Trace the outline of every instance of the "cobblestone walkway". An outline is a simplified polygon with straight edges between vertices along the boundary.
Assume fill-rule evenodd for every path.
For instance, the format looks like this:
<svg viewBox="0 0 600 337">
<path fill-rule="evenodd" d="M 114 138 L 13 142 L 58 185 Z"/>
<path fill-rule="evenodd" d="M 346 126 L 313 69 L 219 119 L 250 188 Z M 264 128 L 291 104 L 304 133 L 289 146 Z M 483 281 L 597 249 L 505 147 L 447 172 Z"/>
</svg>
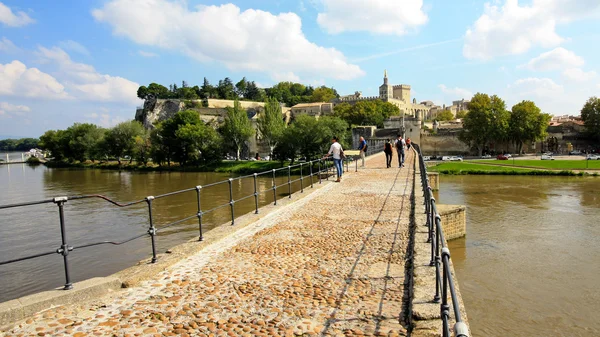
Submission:
<svg viewBox="0 0 600 337">
<path fill-rule="evenodd" d="M 411 152 L 405 168 L 385 168 L 384 157 L 377 155 L 367 161 L 368 168 L 346 175 L 340 183 L 333 183 L 297 202 L 271 219 L 264 219 L 261 229 L 249 234 L 221 251 L 209 249 L 182 261 L 139 287 L 128 289 L 90 304 L 56 308 L 39 314 L 0 334 L 7 336 L 292 336 L 342 336 L 357 335 L 380 336 L 406 336 L 406 330 L 402 324 L 404 309 L 405 258 L 408 242 L 413 156 Z"/>
</svg>

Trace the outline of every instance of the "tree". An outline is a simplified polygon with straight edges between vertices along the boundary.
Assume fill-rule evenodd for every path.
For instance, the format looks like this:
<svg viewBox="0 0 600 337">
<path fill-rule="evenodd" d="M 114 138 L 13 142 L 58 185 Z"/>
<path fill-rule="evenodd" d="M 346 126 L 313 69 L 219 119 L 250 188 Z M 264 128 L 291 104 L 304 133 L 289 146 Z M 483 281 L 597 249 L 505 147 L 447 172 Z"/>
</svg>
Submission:
<svg viewBox="0 0 600 337">
<path fill-rule="evenodd" d="M 383 121 L 393 115 L 399 115 L 400 111 L 398 107 L 391 103 L 378 100 L 374 100 L 372 101 L 360 101 L 353 105 L 346 103 L 337 104 L 334 108 L 334 116 L 339 117 L 351 125 L 375 125 L 378 127 L 383 127 Z"/>
<path fill-rule="evenodd" d="M 545 137 L 547 125 L 551 118 L 549 115 L 541 113 L 541 110 L 531 101 L 522 101 L 512 107 L 512 111 L 510 115 L 509 124 L 509 138 L 516 144 L 518 154 L 522 152 L 523 143 L 534 141 Z"/>
<path fill-rule="evenodd" d="M 254 81 L 250 81 L 252 82 L 248 82 L 245 95 L 244 97 L 249 100 L 254 101 L 265 101 L 266 94 L 264 89 L 258 87 Z"/>
<path fill-rule="evenodd" d="M 223 127 L 223 134 L 226 140 L 229 141 L 236 151 L 236 160 L 239 160 L 240 153 L 245 143 L 255 132 L 248 117 L 247 112 L 242 108 L 240 103 L 236 100 L 233 108 L 229 107 L 226 107 L 227 113 Z"/>
<path fill-rule="evenodd" d="M 144 100 L 147 99 L 149 94 L 148 89 L 146 86 L 140 86 L 137 91 L 137 97 Z"/>
<path fill-rule="evenodd" d="M 468 111 L 466 110 L 461 110 L 463 111 L 458 111 L 456 115 L 456 119 L 462 119 L 467 115 Z"/>
<path fill-rule="evenodd" d="M 40 138 L 39 146 L 43 149 L 49 151 L 51 156 L 56 160 L 60 160 L 64 159 L 68 150 L 68 139 L 64 130 L 49 130 L 44 133 Z"/>
<path fill-rule="evenodd" d="M 221 147 L 222 139 L 215 129 L 201 122 L 197 124 L 190 124 L 180 125 L 175 134 L 183 151 L 181 153 L 185 155 L 185 158 L 181 158 L 180 161 L 183 165 L 191 161 L 196 162 L 211 162 L 220 160 L 221 156 Z"/>
<path fill-rule="evenodd" d="M 204 77 L 203 84 L 200 89 L 200 97 L 205 99 L 214 97 L 215 95 L 215 89 L 209 82 L 206 77 Z"/>
<path fill-rule="evenodd" d="M 152 145 L 151 140 L 150 133 L 148 130 L 144 129 L 140 135 L 135 136 L 134 141 L 134 150 L 133 148 L 134 157 L 138 163 L 142 163 L 145 165 L 147 164 L 150 158 Z"/>
<path fill-rule="evenodd" d="M 600 99 L 594 96 L 588 99 L 581 110 L 581 117 L 584 123 L 587 132 L 590 137 L 597 141 L 600 140 Z"/>
<path fill-rule="evenodd" d="M 128 155 L 133 159 L 135 146 L 135 137 L 142 135 L 145 131 L 141 123 L 136 121 L 126 121 L 118 124 L 114 127 L 108 130 L 105 137 L 106 146 L 109 153 L 117 158 L 119 165 L 121 165 L 121 158 Z"/>
<path fill-rule="evenodd" d="M 274 150 L 281 138 L 286 125 L 283 116 L 280 104 L 276 99 L 267 99 L 263 112 L 259 114 L 257 121 L 257 125 L 260 137 L 269 146 L 270 152 L 270 156 L 272 159 Z"/>
<path fill-rule="evenodd" d="M 449 110 L 444 110 L 438 114 L 436 118 L 437 120 L 442 121 L 449 121 L 454 119 L 454 117 L 451 111 Z"/>
<path fill-rule="evenodd" d="M 235 86 L 235 94 L 240 98 L 247 98 L 247 91 L 248 83 L 245 77 L 243 77 Z"/>
<path fill-rule="evenodd" d="M 234 86 L 230 78 L 226 77 L 224 80 L 220 80 L 217 88 L 216 89 L 218 96 L 218 98 L 223 99 L 232 100 L 236 98 L 236 96 Z"/>
<path fill-rule="evenodd" d="M 469 112 L 463 120 L 463 130 L 459 136 L 461 140 L 477 150 L 479 157 L 483 152 L 484 148 L 493 140 L 502 140 L 503 135 L 507 133 L 508 121 L 508 116 L 504 101 L 495 95 L 490 97 L 487 94 L 477 93 L 470 102 L 468 106 Z"/>
<path fill-rule="evenodd" d="M 323 86 L 320 87 L 313 90 L 310 100 L 312 102 L 328 102 L 333 99 L 337 98 L 337 93 L 334 89 Z"/>
</svg>

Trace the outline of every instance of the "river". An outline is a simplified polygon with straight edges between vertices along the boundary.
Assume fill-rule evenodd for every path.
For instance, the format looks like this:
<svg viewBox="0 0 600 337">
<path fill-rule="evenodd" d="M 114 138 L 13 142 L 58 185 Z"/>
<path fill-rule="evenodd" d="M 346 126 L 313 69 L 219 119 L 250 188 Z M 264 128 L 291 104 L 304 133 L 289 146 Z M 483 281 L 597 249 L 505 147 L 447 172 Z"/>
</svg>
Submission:
<svg viewBox="0 0 600 337">
<path fill-rule="evenodd" d="M 440 203 L 467 205 L 467 237 L 449 242 L 454 265 L 473 335 L 478 336 L 600 336 L 599 320 L 600 316 L 600 244 L 600 179 L 575 177 L 473 176 L 441 176 L 441 185 L 436 197 Z"/>
<path fill-rule="evenodd" d="M 151 195 L 157 195 L 229 179 L 230 174 L 195 172 L 149 172 L 145 173 L 94 169 L 49 169 L 42 165 L 11 164 L 0 166 L 0 205 L 47 199 L 55 197 L 91 194 L 101 194 L 120 202 L 139 200 Z M 128 208 L 119 208 L 99 199 L 68 201 L 65 205 L 65 214 L 68 244 L 74 246 L 106 240 L 118 241 L 146 232 L 148 228 L 148 212 L 146 202 Z M 0 261 L 56 250 L 61 244 L 58 207 L 53 204 L 40 205 L 0 210 Z M 105 245 L 73 250 L 69 255 L 72 282 L 99 276 L 106 276 L 133 265 L 142 259 L 152 256 L 149 237 L 144 237 L 119 246 Z M 47 256 L 0 266 L 0 302 L 41 291 L 59 287 L 65 283 L 62 256 L 54 254 Z M 158 227 L 197 213 L 197 197 L 195 191 L 153 201 L 153 223 Z M 169 248 L 198 236 L 198 221 L 196 218 L 182 224 L 159 231 L 157 239 L 158 253 L 163 253 Z M 229 187 L 226 183 L 202 189 L 202 206 L 203 212 L 229 201 Z M 226 206 L 204 216 L 203 221 L 205 231 L 230 220 L 230 208 Z M 257 179 L 260 206 L 273 202 L 272 174 Z M 241 180 L 234 180 L 232 186 L 235 199 L 254 194 L 254 186 L 252 177 Z M 255 206 L 253 197 L 235 203 L 235 216 L 253 211 Z M 288 188 L 286 176 L 276 178 L 278 185 L 285 185 L 277 189 L 278 198 L 287 197 Z M 300 182 L 292 183 L 292 192 L 300 190 Z M 310 185 L 310 180 L 305 178 L 304 186 Z"/>
</svg>

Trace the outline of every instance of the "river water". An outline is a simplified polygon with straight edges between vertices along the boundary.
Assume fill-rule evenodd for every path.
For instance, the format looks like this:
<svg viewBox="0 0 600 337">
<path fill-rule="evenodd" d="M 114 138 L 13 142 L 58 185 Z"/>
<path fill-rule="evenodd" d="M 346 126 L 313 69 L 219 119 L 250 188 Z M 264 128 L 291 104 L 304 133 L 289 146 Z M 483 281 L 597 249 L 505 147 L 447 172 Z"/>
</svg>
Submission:
<svg viewBox="0 0 600 337">
<path fill-rule="evenodd" d="M 483 176 L 442 176 L 437 201 L 447 204 L 463 204 L 467 206 L 467 238 L 450 241 L 449 245 L 473 335 L 478 336 L 600 336 L 600 235 L 600 178 L 564 177 Z"/>
<path fill-rule="evenodd" d="M 120 202 L 139 200 L 151 195 L 157 195 L 229 179 L 229 174 L 195 172 L 153 172 L 139 173 L 92 169 L 49 169 L 42 165 L 33 167 L 25 164 L 0 165 L 0 205 L 47 199 L 55 197 L 94 194 L 101 194 Z M 68 201 L 65 205 L 65 214 L 68 244 L 74 246 L 106 240 L 119 241 L 146 232 L 148 228 L 148 211 L 146 202 L 131 207 L 119 208 L 99 199 Z M 61 244 L 58 207 L 53 204 L 40 205 L 0 210 L 0 261 L 56 250 Z M 106 276 L 133 265 L 142 259 L 151 257 L 150 238 L 144 237 L 119 246 L 104 245 L 73 250 L 69 255 L 69 259 L 72 283 L 97 276 Z M 0 302 L 63 285 L 65 281 L 62 256 L 54 254 L 47 256 L 0 266 Z M 197 197 L 194 191 L 153 201 L 153 217 L 155 226 L 159 228 L 164 225 L 197 213 Z M 198 220 L 195 218 L 182 224 L 159 231 L 157 239 L 158 253 L 163 253 L 169 248 L 198 236 Z M 206 211 L 229 202 L 229 187 L 226 183 L 202 189 L 202 210 Z M 231 209 L 227 206 L 203 216 L 204 232 L 231 219 Z M 257 178 L 260 206 L 273 202 L 272 175 Z M 232 190 L 236 200 L 254 193 L 253 177 L 233 181 Z M 235 216 L 254 211 L 255 203 L 253 197 L 235 203 Z M 287 175 L 276 177 L 276 185 L 285 185 L 277 189 L 278 199 L 288 196 Z M 292 192 L 300 190 L 300 182 L 292 183 Z M 310 185 L 310 180 L 305 178 L 304 186 Z"/>
</svg>

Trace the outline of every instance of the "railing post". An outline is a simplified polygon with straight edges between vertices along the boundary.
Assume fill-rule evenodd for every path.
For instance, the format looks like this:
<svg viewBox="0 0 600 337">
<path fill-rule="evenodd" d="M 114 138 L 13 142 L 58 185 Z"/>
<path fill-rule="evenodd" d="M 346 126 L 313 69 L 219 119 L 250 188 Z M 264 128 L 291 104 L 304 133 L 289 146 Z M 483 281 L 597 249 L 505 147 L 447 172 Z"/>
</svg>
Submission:
<svg viewBox="0 0 600 337">
<path fill-rule="evenodd" d="M 254 181 L 254 189 L 255 207 L 255 214 L 258 214 L 259 212 L 258 207 L 259 209 L 258 202 L 258 198 L 257 181 L 257 173 L 254 173 L 253 177 Z"/>
<path fill-rule="evenodd" d="M 442 300 L 440 308 L 441 310 L 441 315 L 442 319 L 446 318 L 446 319 L 450 317 L 448 301 L 448 277 L 452 277 L 447 272 L 447 268 L 445 268 L 446 261 L 449 261 L 450 253 L 449 249 L 446 247 L 441 248 L 442 260 L 442 271 L 443 275 L 442 280 L 443 280 L 442 295 Z"/>
<path fill-rule="evenodd" d="M 68 246 L 67 242 L 66 233 L 66 229 L 64 215 L 64 203 L 68 201 L 68 197 L 54 197 L 54 203 L 58 205 L 59 211 L 59 215 L 61 235 L 61 241 L 62 243 L 60 247 L 56 252 L 63 256 L 65 275 L 66 280 L 63 289 L 65 290 L 69 290 L 73 288 L 70 278 L 69 265 L 68 260 L 68 256 L 69 252 L 73 250 L 73 247 Z"/>
<path fill-rule="evenodd" d="M 315 187 L 313 185 L 314 176 L 313 178 L 313 161 L 310 161 L 309 170 L 310 174 L 310 178 L 311 188 Z"/>
<path fill-rule="evenodd" d="M 355 160 L 355 172 L 357 172 L 358 168 L 358 160 Z"/>
<path fill-rule="evenodd" d="M 274 168 L 272 171 L 272 185 L 274 200 L 274 205 L 277 205 L 276 188 L 276 171 Z"/>
<path fill-rule="evenodd" d="M 233 227 L 234 223 L 234 204 L 232 187 L 232 183 L 233 179 L 231 178 L 229 178 L 228 183 L 229 181 L 229 185 L 230 203 L 229 201 L 231 212 L 231 224 Z"/>
<path fill-rule="evenodd" d="M 157 231 L 153 224 L 152 205 L 152 201 L 154 200 L 154 196 L 149 196 L 145 198 L 148 206 L 149 216 L 149 226 L 148 233 L 151 237 L 152 251 L 152 258 L 151 263 L 155 263 L 157 261 L 156 252 L 156 247 L 155 238 Z"/>
<path fill-rule="evenodd" d="M 328 182 L 329 178 L 328 180 L 329 176 L 329 168 L 327 159 L 326 158 L 324 165 L 325 165 L 326 175 L 326 179 Z"/>
<path fill-rule="evenodd" d="M 292 194 L 291 191 L 291 166 L 288 165 L 288 193 L 290 199 Z"/>
<path fill-rule="evenodd" d="M 319 184 L 323 183 L 322 182 L 322 174 L 321 163 L 322 159 L 319 159 L 318 164 L 318 168 L 319 168 L 318 172 L 319 176 Z"/>
<path fill-rule="evenodd" d="M 303 193 L 303 163 L 300 163 L 300 181 L 301 189 L 301 193 Z"/>
<path fill-rule="evenodd" d="M 440 267 L 441 261 L 439 253 L 440 237 L 439 229 L 437 226 L 437 222 L 439 218 L 439 214 L 436 214 L 435 217 L 435 237 L 436 235 L 434 248 L 435 250 L 435 257 L 436 279 L 436 293 L 434 297 L 434 302 L 439 304 L 440 300 L 440 286 L 441 282 L 440 277 L 440 273 L 439 269 Z"/>
<path fill-rule="evenodd" d="M 200 185 L 196 186 L 197 196 L 197 208 L 198 212 L 197 215 L 199 223 L 199 240 L 197 241 L 203 241 L 202 221 L 202 218 L 203 214 L 201 210 L 201 191 L 202 187 L 203 186 Z"/>
</svg>

